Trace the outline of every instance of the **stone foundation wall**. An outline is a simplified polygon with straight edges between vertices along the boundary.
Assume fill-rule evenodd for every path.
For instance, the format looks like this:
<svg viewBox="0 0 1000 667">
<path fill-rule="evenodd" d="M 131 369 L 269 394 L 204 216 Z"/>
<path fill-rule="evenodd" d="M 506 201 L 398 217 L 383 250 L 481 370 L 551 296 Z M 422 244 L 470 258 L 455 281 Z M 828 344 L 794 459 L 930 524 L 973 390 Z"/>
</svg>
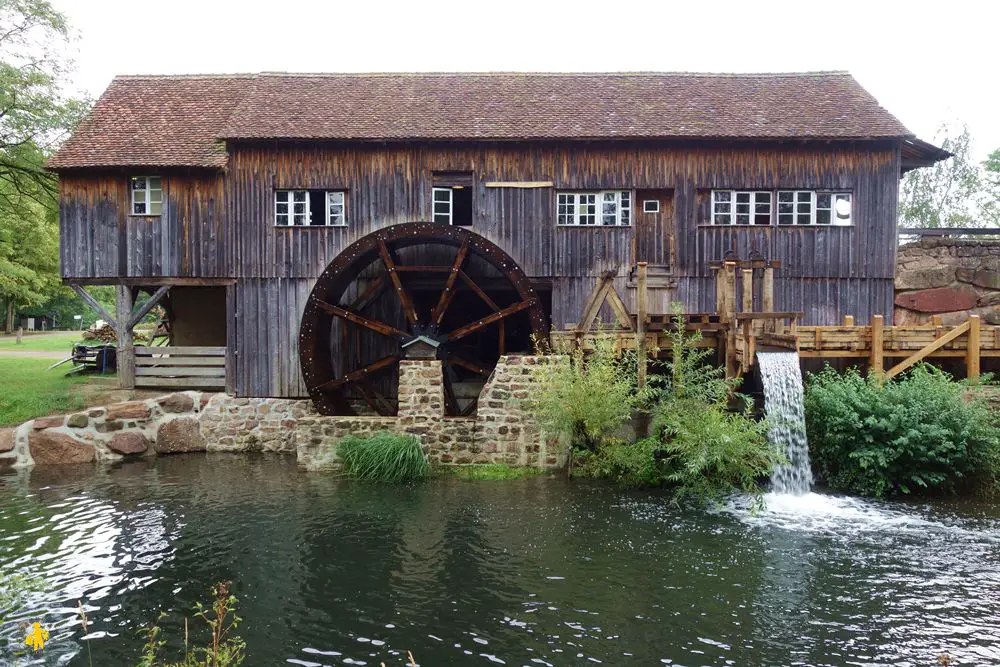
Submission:
<svg viewBox="0 0 1000 667">
<path fill-rule="evenodd" d="M 335 443 L 349 434 L 364 436 L 382 430 L 418 436 L 431 464 L 503 463 L 544 468 L 563 466 L 568 449 L 556 438 L 547 438 L 524 407 L 544 357 L 512 355 L 501 357 L 481 394 L 475 417 L 446 417 L 441 362 L 434 360 L 407 360 L 400 362 L 399 411 L 396 417 L 364 416 L 319 416 L 310 400 L 237 398 L 224 394 L 182 392 L 156 399 L 118 404 L 64 416 L 40 418 L 12 430 L 0 431 L 0 467 L 117 461 L 129 457 L 197 451 L 264 452 L 295 452 L 301 464 L 311 470 L 336 466 Z"/>
<path fill-rule="evenodd" d="M 987 324 L 1000 324 L 1000 241 L 976 239 L 925 238 L 918 242 L 905 245 L 899 249 L 897 258 L 894 324 L 901 325 L 927 323 L 933 315 L 939 315 L 945 325 L 960 324 L 971 314 L 977 314 Z"/>
</svg>

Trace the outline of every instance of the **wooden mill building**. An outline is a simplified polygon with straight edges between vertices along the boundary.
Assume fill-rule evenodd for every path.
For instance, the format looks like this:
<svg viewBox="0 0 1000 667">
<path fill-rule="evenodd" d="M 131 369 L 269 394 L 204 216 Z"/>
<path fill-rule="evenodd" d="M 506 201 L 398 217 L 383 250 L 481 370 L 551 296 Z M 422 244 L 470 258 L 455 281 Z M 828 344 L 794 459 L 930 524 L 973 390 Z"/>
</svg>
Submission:
<svg viewBox="0 0 1000 667">
<path fill-rule="evenodd" d="M 948 156 L 916 138 L 846 72 L 781 74 L 274 74 L 117 77 L 48 166 L 60 174 L 61 277 L 72 286 L 117 285 L 118 308 L 104 316 L 119 326 L 123 381 L 178 386 L 223 387 L 239 396 L 312 397 L 324 413 L 365 407 L 391 413 L 395 363 L 404 356 L 433 356 L 445 361 L 449 408 L 454 413 L 471 411 L 476 389 L 501 353 L 530 349 L 533 339 L 578 323 L 596 283 L 607 275 L 625 310 L 635 312 L 636 266 L 647 265 L 649 310 L 664 313 L 675 299 L 690 313 L 716 310 L 715 270 L 723 260 L 774 267 L 773 309 L 802 312 L 804 324 L 830 324 L 892 312 L 898 185 L 902 173 Z M 173 351 L 138 347 L 132 360 L 129 326 L 157 302 L 169 315 Z"/>
</svg>

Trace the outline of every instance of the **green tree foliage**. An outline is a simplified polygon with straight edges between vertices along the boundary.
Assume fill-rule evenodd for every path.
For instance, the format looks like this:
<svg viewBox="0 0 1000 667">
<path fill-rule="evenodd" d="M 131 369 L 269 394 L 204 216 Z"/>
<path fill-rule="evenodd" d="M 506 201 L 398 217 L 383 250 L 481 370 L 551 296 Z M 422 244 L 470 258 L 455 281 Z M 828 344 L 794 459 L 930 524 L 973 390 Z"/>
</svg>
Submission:
<svg viewBox="0 0 1000 667">
<path fill-rule="evenodd" d="M 982 210 L 985 205 L 983 187 L 983 168 L 972 158 L 971 137 L 967 126 L 962 125 L 960 131 L 945 124 L 940 127 L 933 142 L 954 156 L 929 167 L 912 170 L 905 175 L 900 188 L 899 217 L 899 226 L 918 228 L 974 227 L 983 225 Z"/>
<path fill-rule="evenodd" d="M 1000 437 L 995 416 L 984 402 L 963 383 L 954 381 L 948 374 L 929 366 L 921 365 L 901 377 L 880 383 L 853 370 L 840 374 L 829 368 L 808 377 L 805 400 L 807 430 L 812 460 L 819 478 L 831 488 L 876 497 L 897 495 L 996 491 L 1000 468 Z"/>
<path fill-rule="evenodd" d="M 44 0 L 0 0 L 0 299 L 5 305 L 5 329 L 12 328 L 15 308 L 38 305 L 58 294 L 57 183 L 54 175 L 44 170 L 44 161 L 58 143 L 66 137 L 88 106 L 86 101 L 66 96 L 63 92 L 72 62 L 66 55 L 71 36 L 65 17 Z"/>
<path fill-rule="evenodd" d="M 618 356 L 613 336 L 598 336 L 594 342 L 594 349 L 587 354 L 580 348 L 554 350 L 556 354 L 547 358 L 538 373 L 539 386 L 530 406 L 536 417 L 547 433 L 564 435 L 570 438 L 574 447 L 589 451 L 596 450 L 603 439 L 629 419 L 646 398 L 645 393 L 637 390 L 635 356 L 627 354 Z"/>
<path fill-rule="evenodd" d="M 1000 227 L 1000 147 L 991 153 L 983 164 L 984 174 L 984 188 L 986 195 L 986 202 L 983 208 L 983 218 L 986 226 L 995 227 Z"/>
</svg>

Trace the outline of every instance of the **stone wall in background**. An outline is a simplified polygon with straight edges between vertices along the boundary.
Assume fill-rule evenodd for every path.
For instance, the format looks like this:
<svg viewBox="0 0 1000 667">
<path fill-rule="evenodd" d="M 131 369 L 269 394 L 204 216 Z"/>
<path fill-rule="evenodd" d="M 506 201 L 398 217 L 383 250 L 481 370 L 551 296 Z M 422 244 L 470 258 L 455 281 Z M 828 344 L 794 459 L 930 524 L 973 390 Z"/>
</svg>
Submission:
<svg viewBox="0 0 1000 667">
<path fill-rule="evenodd" d="M 898 251 L 895 284 L 895 303 L 894 324 L 901 325 L 927 323 L 933 315 L 939 315 L 945 325 L 960 324 L 971 314 L 979 314 L 985 324 L 1000 324 L 1000 240 L 935 238 L 925 238 L 917 242 L 902 246 Z"/>
<path fill-rule="evenodd" d="M 365 435 L 384 430 L 417 436 L 432 464 L 503 463 L 544 468 L 564 466 L 567 450 L 557 438 L 547 438 L 524 409 L 543 357 L 511 355 L 502 357 L 481 393 L 477 415 L 469 417 L 445 417 L 441 362 L 409 359 L 400 363 L 399 411 L 396 417 L 318 415 L 310 400 L 238 398 L 223 394 L 181 392 L 155 399 L 117 404 L 66 415 L 36 419 L 15 429 L 0 430 L 0 468 L 73 463 L 111 462 L 126 458 L 198 451 L 261 452 L 295 452 L 301 464 L 313 470 L 337 465 L 334 444 L 348 434 Z"/>
</svg>

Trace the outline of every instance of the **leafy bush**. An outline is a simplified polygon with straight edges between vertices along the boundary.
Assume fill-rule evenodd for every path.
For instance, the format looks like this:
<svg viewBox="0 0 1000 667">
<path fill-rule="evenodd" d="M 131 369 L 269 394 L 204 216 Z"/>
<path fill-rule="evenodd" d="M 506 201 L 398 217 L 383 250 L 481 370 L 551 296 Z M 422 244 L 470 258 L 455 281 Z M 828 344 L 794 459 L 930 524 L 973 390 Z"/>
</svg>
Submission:
<svg viewBox="0 0 1000 667">
<path fill-rule="evenodd" d="M 343 463 L 345 474 L 358 479 L 395 483 L 404 483 L 424 479 L 429 475 L 429 464 L 416 437 L 409 435 L 400 435 L 387 432 L 380 432 L 365 438 L 349 436 L 341 440 L 337 446 L 337 453 Z"/>
<path fill-rule="evenodd" d="M 614 337 L 601 335 L 595 341 L 593 350 L 587 355 L 581 348 L 556 350 L 557 355 L 541 366 L 538 389 L 529 406 L 538 421 L 548 433 L 568 435 L 575 447 L 594 451 L 606 436 L 623 424 L 644 401 L 645 393 L 637 390 L 635 355 L 617 355 Z"/>
<path fill-rule="evenodd" d="M 984 401 L 971 394 L 967 386 L 954 380 L 947 373 L 921 364 L 907 374 L 880 384 L 878 380 L 863 377 L 854 369 L 841 374 L 828 367 L 807 379 L 805 402 L 807 430 L 813 464 L 820 479 L 835 489 L 876 497 L 916 493 L 925 494 L 996 490 L 1000 460 L 1000 438 L 994 418 Z"/>
<path fill-rule="evenodd" d="M 678 314 L 671 334 L 671 359 L 661 364 L 663 373 L 651 377 L 652 393 L 652 437 L 633 443 L 612 442 L 604 445 L 580 462 L 580 474 L 611 479 L 625 486 L 670 486 L 680 495 L 692 495 L 701 500 L 714 499 L 734 492 L 761 493 L 759 480 L 766 477 L 782 457 L 767 439 L 769 423 L 754 419 L 749 400 L 734 393 L 740 380 L 725 378 L 724 370 L 707 363 L 712 350 L 698 347 L 700 332 L 685 332 L 683 319 Z M 730 412 L 728 403 L 734 398 L 742 403 L 742 409 Z"/>
</svg>

